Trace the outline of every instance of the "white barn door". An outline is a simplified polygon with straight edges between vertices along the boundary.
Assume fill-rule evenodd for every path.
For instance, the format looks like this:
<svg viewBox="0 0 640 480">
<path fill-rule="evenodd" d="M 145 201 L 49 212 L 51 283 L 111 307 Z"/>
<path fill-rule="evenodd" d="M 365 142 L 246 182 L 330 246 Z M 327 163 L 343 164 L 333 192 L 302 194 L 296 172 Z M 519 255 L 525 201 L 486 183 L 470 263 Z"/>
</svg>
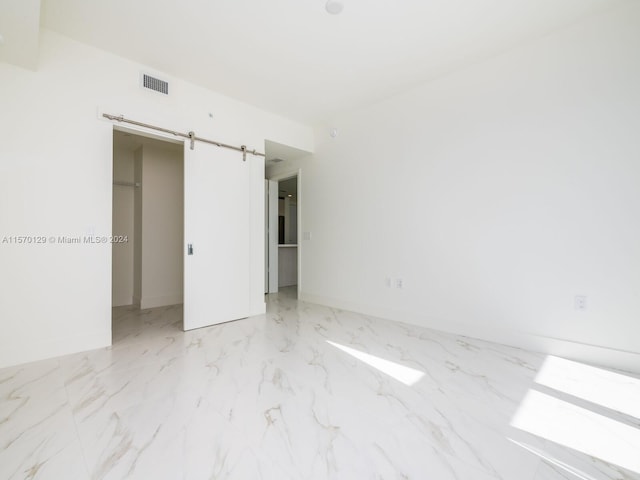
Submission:
<svg viewBox="0 0 640 480">
<path fill-rule="evenodd" d="M 247 317 L 251 314 L 251 266 L 250 261 L 251 209 L 251 171 L 250 158 L 243 162 L 242 153 L 197 141 L 194 151 L 190 149 L 189 142 L 185 142 L 184 232 L 185 236 L 184 287 L 184 330 L 189 330 Z"/>
</svg>

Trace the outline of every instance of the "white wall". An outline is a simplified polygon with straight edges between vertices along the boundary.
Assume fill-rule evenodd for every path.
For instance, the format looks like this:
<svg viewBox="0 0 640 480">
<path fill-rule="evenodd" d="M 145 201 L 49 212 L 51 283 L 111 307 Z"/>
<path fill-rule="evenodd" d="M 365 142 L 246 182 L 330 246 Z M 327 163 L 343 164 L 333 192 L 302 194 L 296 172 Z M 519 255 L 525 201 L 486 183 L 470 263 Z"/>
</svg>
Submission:
<svg viewBox="0 0 640 480">
<path fill-rule="evenodd" d="M 127 237 L 128 242 L 114 243 L 112 249 L 112 306 L 131 305 L 133 301 L 134 227 L 134 186 L 113 185 L 113 235 Z M 119 145 L 114 141 L 113 162 L 113 175 L 114 181 L 134 183 L 134 160 L 132 151 Z"/>
<path fill-rule="evenodd" d="M 142 203 L 141 254 L 141 293 L 139 304 L 141 309 L 183 303 L 183 262 L 184 210 L 184 177 L 183 146 L 169 143 L 153 142 L 145 142 L 142 148 L 142 174 L 141 199 Z"/>
<path fill-rule="evenodd" d="M 0 213 L 0 238 L 11 235 L 109 235 L 111 231 L 112 201 L 112 123 L 98 119 L 98 109 L 183 131 L 193 130 L 199 135 L 232 144 L 243 144 L 263 151 L 265 138 L 305 150 L 313 150 L 313 133 L 309 128 L 166 75 L 171 84 L 169 97 L 139 89 L 139 76 L 143 66 L 44 30 L 41 34 L 40 63 L 36 72 L 0 63 Z M 0 244 L 0 316 L 3 328 L 0 344 L 0 366 L 8 365 L 108 345 L 111 341 L 111 246 L 90 244 L 54 245 L 30 245 Z M 252 314 L 264 311 L 263 185 L 264 160 L 252 156 L 252 224 L 251 256 Z"/>
<path fill-rule="evenodd" d="M 316 155 L 303 164 L 303 229 L 312 233 L 310 241 L 303 241 L 302 298 L 418 324 L 597 361 L 640 369 L 639 357 L 578 346 L 584 344 L 640 353 L 640 53 L 640 3 L 632 2 L 617 11 L 592 18 L 496 58 L 442 78 L 413 91 L 352 114 L 341 116 L 318 130 Z M 574 311 L 574 295 L 587 295 L 589 308 L 584 312 Z M 385 277 L 404 279 L 404 289 L 386 288 Z M 329 126 L 340 129 L 336 140 L 329 137 Z"/>
</svg>

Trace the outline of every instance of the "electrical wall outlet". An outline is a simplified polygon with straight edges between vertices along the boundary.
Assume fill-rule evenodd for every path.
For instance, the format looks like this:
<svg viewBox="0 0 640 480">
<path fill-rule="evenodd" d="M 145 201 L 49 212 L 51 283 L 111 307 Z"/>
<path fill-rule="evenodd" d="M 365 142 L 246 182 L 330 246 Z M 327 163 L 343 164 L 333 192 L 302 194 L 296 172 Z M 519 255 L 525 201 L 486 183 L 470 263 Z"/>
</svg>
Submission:
<svg viewBox="0 0 640 480">
<path fill-rule="evenodd" d="M 587 296 L 578 295 L 574 297 L 574 306 L 575 310 L 581 311 L 585 311 L 587 308 Z"/>
<path fill-rule="evenodd" d="M 395 281 L 395 287 L 399 289 L 402 289 L 403 287 L 403 279 L 401 278 L 396 278 Z"/>
</svg>

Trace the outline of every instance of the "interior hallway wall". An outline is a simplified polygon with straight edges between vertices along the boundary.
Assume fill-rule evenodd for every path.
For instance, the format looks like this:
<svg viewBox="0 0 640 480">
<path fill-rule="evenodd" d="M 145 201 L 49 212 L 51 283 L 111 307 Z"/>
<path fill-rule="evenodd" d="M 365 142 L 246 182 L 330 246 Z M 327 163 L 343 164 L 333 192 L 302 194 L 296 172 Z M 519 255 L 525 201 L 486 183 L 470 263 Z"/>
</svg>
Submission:
<svg viewBox="0 0 640 480">
<path fill-rule="evenodd" d="M 134 251 L 134 201 L 135 191 L 134 187 L 113 185 L 113 235 L 127 237 L 128 241 L 121 243 L 113 243 L 112 248 L 112 306 L 130 305 L 133 303 Z M 134 183 L 134 163 L 133 152 L 120 146 L 114 140 L 113 162 L 113 175 L 114 181 Z"/>
<path fill-rule="evenodd" d="M 316 155 L 303 163 L 303 231 L 311 232 L 311 240 L 303 240 L 303 299 L 435 328 L 639 370 L 639 357 L 626 352 L 640 352 L 640 160 L 640 2 L 629 2 L 614 11 L 589 18 L 485 62 L 467 68 L 360 111 L 343 115 L 317 130 Z M 587 311 L 574 309 L 574 296 L 587 295 Z M 403 288 L 386 287 L 385 279 L 403 279 Z M 330 139 L 329 128 L 338 128 L 338 138 Z"/>
<path fill-rule="evenodd" d="M 184 201 L 184 175 L 183 146 L 164 142 L 148 141 L 142 146 L 141 209 L 141 283 L 139 303 L 141 309 L 183 303 L 183 279 Z"/>
</svg>

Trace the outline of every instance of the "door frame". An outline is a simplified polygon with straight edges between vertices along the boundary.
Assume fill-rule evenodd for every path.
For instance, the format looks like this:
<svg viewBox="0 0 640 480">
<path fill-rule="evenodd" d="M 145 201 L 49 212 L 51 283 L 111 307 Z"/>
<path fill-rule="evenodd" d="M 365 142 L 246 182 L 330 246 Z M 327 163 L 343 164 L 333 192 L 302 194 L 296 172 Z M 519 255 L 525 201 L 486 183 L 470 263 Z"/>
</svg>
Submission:
<svg viewBox="0 0 640 480">
<path fill-rule="evenodd" d="M 129 126 L 115 125 L 114 123 L 110 132 L 112 149 L 110 159 L 110 173 L 109 180 L 111 184 L 110 193 L 110 217 L 109 222 L 111 235 L 113 235 L 113 181 L 113 161 L 114 157 L 113 146 L 114 131 L 118 131 L 128 133 L 139 136 L 183 146 L 183 151 L 186 140 L 177 139 L 174 135 L 166 134 L 161 132 L 151 131 L 146 128 L 133 125 Z M 109 285 L 110 305 L 109 318 L 111 319 L 109 328 L 111 331 L 112 325 L 111 326 L 113 316 L 112 312 L 113 306 L 112 296 L 113 276 L 113 245 L 111 246 L 110 267 L 110 281 Z M 183 154 L 183 170 L 187 160 Z M 183 295 L 184 293 L 184 264 L 183 266 Z M 113 332 L 111 338 L 111 344 L 113 344 Z M 184 227 L 184 210 L 183 212 L 183 229 Z M 184 328 L 184 316 L 182 328 Z M 183 246 L 183 256 L 184 254 L 184 244 Z"/>
<path fill-rule="evenodd" d="M 302 259 L 303 239 L 302 218 L 303 202 L 302 179 L 302 168 L 297 168 L 276 174 L 266 179 L 269 180 L 279 182 L 290 178 L 297 177 L 297 297 L 299 298 L 302 291 L 302 274 L 303 270 Z M 277 208 L 276 210 L 276 217 L 277 215 Z"/>
<path fill-rule="evenodd" d="M 265 179 L 265 235 L 266 239 L 265 246 L 265 276 L 266 280 L 265 289 L 265 293 L 277 293 L 279 286 L 278 255 L 279 255 L 278 246 L 278 181 L 274 180 Z M 276 246 L 272 249 L 272 244 Z"/>
</svg>

